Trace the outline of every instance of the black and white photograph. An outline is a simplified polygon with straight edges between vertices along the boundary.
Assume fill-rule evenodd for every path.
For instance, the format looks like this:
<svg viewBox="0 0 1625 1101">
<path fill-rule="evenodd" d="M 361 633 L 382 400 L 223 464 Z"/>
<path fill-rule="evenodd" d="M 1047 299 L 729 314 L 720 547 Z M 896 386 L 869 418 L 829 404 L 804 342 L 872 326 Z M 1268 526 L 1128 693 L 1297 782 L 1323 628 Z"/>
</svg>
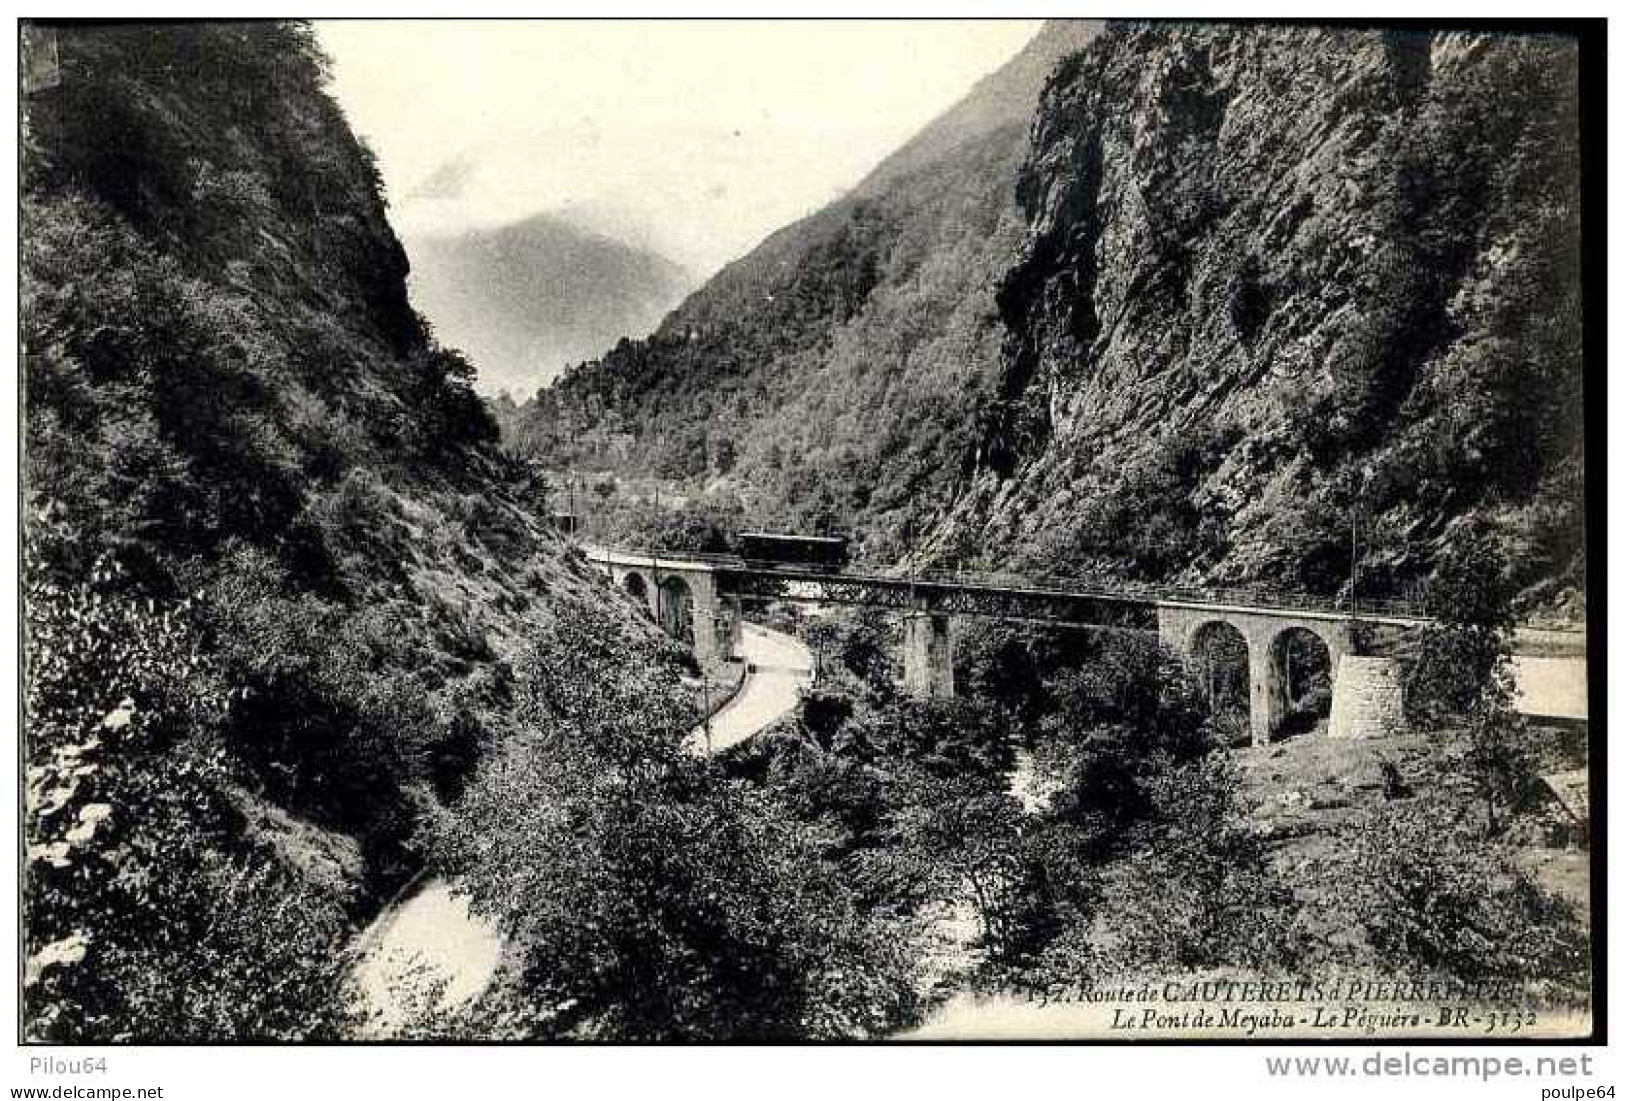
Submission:
<svg viewBox="0 0 1625 1101">
<path fill-rule="evenodd" d="M 1605 21 L 1191 18 L 56 18 L 41 10 L 17 29 L 17 1051 L 18 1085 L 157 1088 L 161 1079 L 89 1073 L 148 1047 L 528 1047 L 538 1069 L 563 1045 L 1068 1045 L 1082 1067 L 1103 1047 L 1357 1046 L 1418 1059 L 1509 1044 L 1531 1068 L 1506 1097 L 1609 1084 L 1557 1069 L 1606 1039 L 1604 635 Z M 1490 1096 L 1482 1081 L 1434 1083 L 1428 1096 Z"/>
</svg>

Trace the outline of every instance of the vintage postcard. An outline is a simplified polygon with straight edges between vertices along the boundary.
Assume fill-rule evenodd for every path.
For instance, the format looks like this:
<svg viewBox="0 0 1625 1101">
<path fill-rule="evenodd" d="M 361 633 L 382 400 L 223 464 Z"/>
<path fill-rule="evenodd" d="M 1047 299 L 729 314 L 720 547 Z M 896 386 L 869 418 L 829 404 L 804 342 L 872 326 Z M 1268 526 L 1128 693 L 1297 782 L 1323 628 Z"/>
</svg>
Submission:
<svg viewBox="0 0 1625 1101">
<path fill-rule="evenodd" d="M 1111 20 L 22 20 L 19 30 L 21 708 L 19 1042 L 30 1045 L 1073 1041 L 1380 1044 L 1600 1040 L 1604 989 L 1593 810 L 1604 782 L 1588 591 L 1601 516 L 1601 225 L 1600 25 Z"/>
</svg>

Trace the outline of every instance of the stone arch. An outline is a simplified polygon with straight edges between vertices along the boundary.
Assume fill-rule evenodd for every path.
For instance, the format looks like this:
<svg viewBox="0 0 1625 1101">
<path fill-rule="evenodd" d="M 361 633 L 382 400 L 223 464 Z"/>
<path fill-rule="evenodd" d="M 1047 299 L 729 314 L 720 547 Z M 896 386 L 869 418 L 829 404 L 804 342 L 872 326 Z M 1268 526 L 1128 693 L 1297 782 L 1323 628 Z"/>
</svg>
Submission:
<svg viewBox="0 0 1625 1101">
<path fill-rule="evenodd" d="M 634 570 L 630 570 L 625 573 L 621 580 L 621 588 L 636 600 L 647 610 L 650 602 L 649 586 L 642 574 Z"/>
<path fill-rule="evenodd" d="M 690 646 L 695 644 L 694 615 L 694 597 L 689 585 L 679 576 L 669 576 L 660 580 L 657 590 L 657 618 L 663 630 L 672 637 Z"/>
<path fill-rule="evenodd" d="M 1206 619 L 1192 626 L 1186 647 L 1192 677 L 1198 689 L 1209 702 L 1218 725 L 1230 741 L 1247 741 L 1252 735 L 1252 657 L 1248 638 L 1240 628 L 1224 619 Z"/>
<path fill-rule="evenodd" d="M 1291 736 L 1309 732 L 1330 718 L 1337 646 L 1336 641 L 1303 624 L 1291 624 L 1276 632 L 1271 639 L 1268 652 L 1272 734 Z"/>
</svg>

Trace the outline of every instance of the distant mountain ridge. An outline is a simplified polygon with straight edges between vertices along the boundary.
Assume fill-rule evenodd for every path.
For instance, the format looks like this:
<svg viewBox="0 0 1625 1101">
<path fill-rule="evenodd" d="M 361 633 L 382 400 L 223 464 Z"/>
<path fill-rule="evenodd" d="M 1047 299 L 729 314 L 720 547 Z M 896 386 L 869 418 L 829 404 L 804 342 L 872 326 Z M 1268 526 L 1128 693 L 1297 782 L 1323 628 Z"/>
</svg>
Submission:
<svg viewBox="0 0 1625 1101">
<path fill-rule="evenodd" d="M 1014 179 L 1025 153 L 1028 126 L 1050 68 L 1099 32 L 1092 21 L 1047 23 L 1025 49 L 879 165 L 844 198 L 775 233 L 684 301 L 648 340 L 630 341 L 569 373 L 504 422 L 509 444 L 555 467 L 603 466 L 691 481 L 715 494 L 738 497 L 753 520 L 803 526 L 852 521 L 881 543 L 899 536 L 918 505 L 945 505 L 975 439 L 976 410 L 997 367 L 1001 339 L 992 289 L 1015 258 L 1025 228 L 1015 202 Z M 628 466 L 627 437 L 637 440 Z"/>
<path fill-rule="evenodd" d="M 441 340 L 465 350 L 477 367 L 482 390 L 510 389 L 524 398 L 568 365 L 598 354 L 623 337 L 649 331 L 693 284 L 693 277 L 668 258 L 582 226 L 563 214 L 543 213 L 509 225 L 450 234 L 406 235 L 405 245 L 412 261 L 411 292 L 415 305 L 429 319 Z"/>
</svg>

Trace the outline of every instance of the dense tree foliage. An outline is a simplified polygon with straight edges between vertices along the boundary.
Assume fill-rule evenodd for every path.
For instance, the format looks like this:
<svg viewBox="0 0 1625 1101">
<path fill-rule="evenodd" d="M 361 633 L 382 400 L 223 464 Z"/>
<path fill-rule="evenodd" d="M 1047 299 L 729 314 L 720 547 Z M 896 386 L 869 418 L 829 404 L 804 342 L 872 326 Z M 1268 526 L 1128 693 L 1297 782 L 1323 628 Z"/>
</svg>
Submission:
<svg viewBox="0 0 1625 1101">
<path fill-rule="evenodd" d="M 1407 700 L 1410 713 L 1417 723 L 1459 733 L 1460 757 L 1478 792 L 1488 833 L 1498 832 L 1504 814 L 1529 802 L 1534 781 L 1532 765 L 1524 749 L 1526 723 L 1516 709 L 1512 653 L 1515 622 L 1511 607 L 1512 583 L 1505 555 L 1486 531 L 1467 531 L 1457 538 L 1441 564 L 1429 595 L 1432 621 L 1418 632 L 1407 660 Z"/>
<path fill-rule="evenodd" d="M 533 643 L 515 670 L 516 720 L 526 732 L 480 766 L 458 810 L 451 857 L 483 909 L 499 918 L 517 942 L 527 1000 L 542 1010 L 533 1035 L 646 1040 L 843 1038 L 868 1036 L 906 1020 L 913 995 L 910 957 L 857 909 L 850 889 L 772 796 L 740 783 L 721 783 L 704 763 L 677 748 L 692 716 L 675 698 L 675 678 L 647 648 L 628 645 L 615 623 L 589 605 L 573 607 Z"/>
<path fill-rule="evenodd" d="M 1355 881 L 1367 911 L 1368 939 L 1378 958 L 1389 964 L 1434 969 L 1469 979 L 1515 979 L 1537 987 L 1584 992 L 1588 977 L 1588 947 L 1574 908 L 1538 885 L 1510 853 L 1468 826 L 1468 807 L 1444 816 L 1416 804 L 1371 825 L 1359 839 L 1360 873 Z"/>
<path fill-rule="evenodd" d="M 159 609 L 111 558 L 94 561 L 85 582 L 65 588 L 36 565 L 27 589 L 29 656 L 25 709 L 29 719 L 25 809 L 29 881 L 25 914 L 28 943 L 25 994 L 30 1033 L 40 1038 L 146 1042 L 337 1037 L 350 1022 L 342 997 L 348 924 L 342 902 L 283 866 L 269 842 L 244 837 L 240 784 L 252 781 L 225 746 L 222 731 L 233 693 L 201 642 L 189 602 Z"/>
<path fill-rule="evenodd" d="M 1026 641 L 997 625 L 966 639 L 967 699 L 917 701 L 900 694 L 892 670 L 877 671 L 872 659 L 875 624 L 854 616 L 816 623 L 822 681 L 803 696 L 797 726 L 739 752 L 730 767 L 766 786 L 789 811 L 826 839 L 825 857 L 859 885 L 862 902 L 904 924 L 939 921 L 943 907 L 969 907 L 989 978 L 1062 985 L 1155 964 L 1188 967 L 1292 962 L 1297 947 L 1291 895 L 1269 863 L 1240 806 L 1237 774 L 1215 746 L 1209 712 L 1180 667 L 1153 643 L 1124 635 L 1032 632 Z"/>
</svg>

